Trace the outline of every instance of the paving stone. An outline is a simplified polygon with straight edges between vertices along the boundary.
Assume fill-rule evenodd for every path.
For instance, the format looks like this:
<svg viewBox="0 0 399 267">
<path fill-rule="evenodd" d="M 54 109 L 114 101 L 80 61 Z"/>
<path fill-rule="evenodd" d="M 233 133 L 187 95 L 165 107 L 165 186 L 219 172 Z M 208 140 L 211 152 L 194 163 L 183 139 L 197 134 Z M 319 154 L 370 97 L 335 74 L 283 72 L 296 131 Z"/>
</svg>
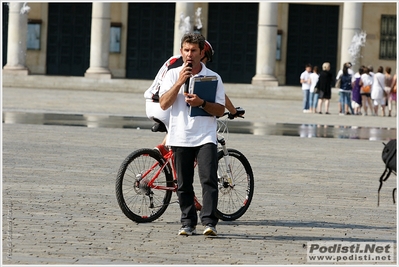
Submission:
<svg viewBox="0 0 399 267">
<path fill-rule="evenodd" d="M 137 224 L 123 215 L 117 203 L 115 193 L 115 178 L 120 165 L 127 155 L 138 148 L 146 147 L 153 148 L 164 136 L 147 130 L 18 124 L 2 123 L 3 172 L 3 264 L 65 265 L 94 264 L 128 265 L 149 264 L 164 265 L 209 264 L 242 265 L 293 264 L 298 265 L 307 264 L 305 244 L 310 241 L 394 242 L 396 251 L 397 222 L 396 205 L 392 203 L 391 193 L 397 182 L 396 176 L 391 176 L 382 188 L 380 206 L 377 207 L 378 180 L 384 168 L 381 158 L 382 145 L 380 141 L 331 138 L 307 138 L 273 135 L 229 134 L 228 146 L 241 151 L 250 161 L 255 176 L 255 193 L 249 209 L 240 219 L 230 222 L 220 221 L 217 227 L 219 237 L 207 238 L 201 235 L 186 237 L 178 236 L 180 210 L 177 204 L 171 204 L 161 218 L 151 223 Z M 145 116 L 144 102 L 135 94 L 113 92 L 111 100 L 107 101 L 108 92 L 62 91 L 67 97 L 56 98 L 60 91 L 29 89 L 3 88 L 3 111 L 20 110 L 28 112 L 59 112 Z M 337 115 L 302 114 L 299 101 L 237 99 L 247 110 L 246 121 L 267 123 L 290 122 L 296 123 L 309 122 L 338 125 L 346 121 Z M 396 127 L 396 118 L 354 117 L 346 116 L 348 125 L 379 127 Z"/>
</svg>

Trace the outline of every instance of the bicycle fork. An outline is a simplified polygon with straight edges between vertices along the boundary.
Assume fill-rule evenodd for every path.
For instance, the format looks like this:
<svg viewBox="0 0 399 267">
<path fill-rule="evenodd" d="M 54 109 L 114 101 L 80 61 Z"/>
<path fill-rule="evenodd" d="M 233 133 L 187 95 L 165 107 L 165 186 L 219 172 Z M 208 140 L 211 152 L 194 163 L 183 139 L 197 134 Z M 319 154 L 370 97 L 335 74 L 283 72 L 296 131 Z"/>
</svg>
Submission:
<svg viewBox="0 0 399 267">
<path fill-rule="evenodd" d="M 228 149 L 227 149 L 225 140 L 222 136 L 221 138 L 218 138 L 218 141 L 221 145 L 223 153 L 223 157 L 226 168 L 226 171 L 227 177 L 225 177 L 226 175 L 220 173 L 219 169 L 218 171 L 218 177 L 220 177 L 222 181 L 222 186 L 225 188 L 234 188 L 233 180 L 235 180 L 233 178 L 230 160 Z M 227 178 L 227 182 L 226 180 Z"/>
</svg>

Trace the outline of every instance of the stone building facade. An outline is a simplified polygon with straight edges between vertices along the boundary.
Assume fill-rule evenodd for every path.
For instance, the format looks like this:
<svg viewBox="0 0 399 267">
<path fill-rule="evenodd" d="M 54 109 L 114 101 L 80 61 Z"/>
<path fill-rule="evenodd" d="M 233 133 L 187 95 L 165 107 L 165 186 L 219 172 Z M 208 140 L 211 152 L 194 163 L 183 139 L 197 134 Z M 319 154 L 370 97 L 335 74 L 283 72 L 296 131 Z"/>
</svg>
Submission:
<svg viewBox="0 0 399 267">
<path fill-rule="evenodd" d="M 152 79 L 163 62 L 172 55 L 179 53 L 181 35 L 186 31 L 199 31 L 211 42 L 215 50 L 215 59 L 209 66 L 221 74 L 226 83 L 244 83 L 264 86 L 299 85 L 299 76 L 307 62 L 320 67 L 325 60 L 331 63 L 332 71 L 336 73 L 345 62 L 351 61 L 355 70 L 359 65 L 390 66 L 396 73 L 396 2 L 319 2 L 260 2 L 256 3 L 168 2 L 153 3 L 117 2 L 70 3 L 20 2 L 3 3 L 3 74 L 22 75 L 41 75 L 80 76 L 97 79 Z"/>
</svg>

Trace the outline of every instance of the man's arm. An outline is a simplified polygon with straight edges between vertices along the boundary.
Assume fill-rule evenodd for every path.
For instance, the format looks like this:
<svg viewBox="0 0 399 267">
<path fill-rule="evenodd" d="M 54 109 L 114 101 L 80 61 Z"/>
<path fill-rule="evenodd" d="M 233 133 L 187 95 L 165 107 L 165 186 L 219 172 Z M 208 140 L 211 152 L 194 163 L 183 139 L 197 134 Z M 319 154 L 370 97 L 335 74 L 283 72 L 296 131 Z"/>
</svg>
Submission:
<svg viewBox="0 0 399 267">
<path fill-rule="evenodd" d="M 234 106 L 228 96 L 225 93 L 225 106 L 228 111 L 232 114 L 236 114 L 237 112 L 236 108 Z"/>
<path fill-rule="evenodd" d="M 186 66 L 181 69 L 179 73 L 179 76 L 177 80 L 170 89 L 163 94 L 160 98 L 160 106 L 163 110 L 167 110 L 176 100 L 181 87 L 191 75 L 191 67 Z M 166 81 L 171 78 L 169 77 L 171 73 L 168 71 L 164 79 Z"/>
<path fill-rule="evenodd" d="M 176 99 L 182 85 L 178 81 L 173 85 L 171 89 L 164 93 L 160 98 L 160 105 L 161 109 L 166 110 L 174 103 Z"/>
<path fill-rule="evenodd" d="M 204 107 L 203 108 L 206 112 L 212 115 L 220 117 L 223 116 L 225 109 L 226 108 L 222 105 L 218 103 L 216 103 L 206 102 Z"/>
</svg>

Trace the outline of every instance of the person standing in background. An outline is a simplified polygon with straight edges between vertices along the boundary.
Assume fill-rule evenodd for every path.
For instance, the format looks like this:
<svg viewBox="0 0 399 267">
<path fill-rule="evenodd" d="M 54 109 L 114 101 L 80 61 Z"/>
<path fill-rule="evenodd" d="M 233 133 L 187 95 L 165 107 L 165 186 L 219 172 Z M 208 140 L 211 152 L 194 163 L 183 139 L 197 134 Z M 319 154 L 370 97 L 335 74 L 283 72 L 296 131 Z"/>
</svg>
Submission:
<svg viewBox="0 0 399 267">
<path fill-rule="evenodd" d="M 342 74 L 340 77 L 341 80 L 340 85 L 340 90 L 339 88 L 340 94 L 340 99 L 341 109 L 340 115 L 351 115 L 354 113 L 351 104 L 352 83 L 352 75 L 349 73 L 350 65 L 345 63 Z M 350 110 L 352 112 L 349 112 L 349 108 Z"/>
<path fill-rule="evenodd" d="M 391 67 L 387 66 L 385 68 L 385 78 L 384 95 L 385 105 L 388 106 L 388 111 L 389 109 L 389 100 L 391 88 L 392 83 L 393 79 L 393 77 L 391 74 Z"/>
<path fill-rule="evenodd" d="M 319 80 L 318 66 L 314 66 L 313 68 L 313 72 L 310 75 L 311 84 L 310 85 L 310 97 L 309 104 L 310 108 L 309 109 L 310 113 L 316 113 L 317 105 L 318 101 L 318 97 L 319 95 L 317 89 L 318 80 Z"/>
<path fill-rule="evenodd" d="M 391 114 L 392 106 L 392 102 L 395 102 L 395 106 L 396 108 L 397 98 L 397 75 L 395 72 L 395 76 L 394 74 L 392 81 L 390 94 L 388 100 L 388 116 L 389 116 L 393 115 Z M 398 115 L 396 114 L 395 114 L 396 116 Z"/>
<path fill-rule="evenodd" d="M 371 89 L 366 91 L 365 88 L 371 88 L 373 81 L 372 76 L 368 73 L 370 72 L 368 68 L 369 67 L 364 67 L 363 73 L 361 76 L 360 84 L 361 88 L 360 92 L 362 97 L 362 106 L 364 111 L 363 115 L 366 116 L 368 115 L 367 110 L 368 112 L 368 106 L 373 114 L 373 110 L 371 98 Z"/>
<path fill-rule="evenodd" d="M 382 66 L 379 66 L 377 71 L 378 72 L 374 74 L 374 79 L 371 92 L 371 97 L 373 101 L 374 113 L 375 116 L 378 116 L 378 109 L 380 105 L 382 112 L 382 116 L 385 116 L 385 97 L 384 99 L 385 76 L 383 73 L 384 70 Z"/>
<path fill-rule="evenodd" d="M 347 72 L 351 75 L 352 79 L 354 75 L 354 73 L 352 69 L 351 70 L 352 64 L 351 62 L 347 62 L 343 64 L 343 68 L 338 71 L 336 78 L 336 82 L 340 79 L 343 74 L 343 70 L 346 69 L 349 71 Z M 338 94 L 339 96 L 339 100 L 338 104 L 339 112 L 340 114 L 344 112 L 342 109 L 342 105 L 341 101 L 343 98 L 341 96 L 341 91 L 340 89 Z M 341 85 L 340 85 L 337 87 L 341 88 Z M 353 79 L 352 80 L 353 83 Z"/>
<path fill-rule="evenodd" d="M 302 84 L 303 98 L 303 113 L 309 113 L 309 105 L 310 85 L 310 75 L 312 70 L 312 66 L 309 62 L 305 67 L 305 71 L 302 72 L 300 76 L 300 83 Z"/>
<path fill-rule="evenodd" d="M 332 85 L 331 84 L 333 80 L 333 76 L 331 72 L 330 71 L 330 64 L 329 62 L 325 62 L 322 66 L 322 71 L 320 72 L 319 79 L 319 86 L 318 84 L 319 94 L 318 107 L 317 109 L 319 114 L 322 114 L 322 107 L 324 101 L 325 103 L 325 114 L 330 114 L 329 111 L 329 105 L 331 97 L 331 89 Z"/>
<path fill-rule="evenodd" d="M 359 72 L 355 73 L 353 82 L 352 83 L 352 106 L 355 115 L 361 115 L 362 99 L 361 95 L 360 94 L 360 82 L 361 76 L 363 73 L 363 66 L 361 66 L 358 71 Z"/>
</svg>

